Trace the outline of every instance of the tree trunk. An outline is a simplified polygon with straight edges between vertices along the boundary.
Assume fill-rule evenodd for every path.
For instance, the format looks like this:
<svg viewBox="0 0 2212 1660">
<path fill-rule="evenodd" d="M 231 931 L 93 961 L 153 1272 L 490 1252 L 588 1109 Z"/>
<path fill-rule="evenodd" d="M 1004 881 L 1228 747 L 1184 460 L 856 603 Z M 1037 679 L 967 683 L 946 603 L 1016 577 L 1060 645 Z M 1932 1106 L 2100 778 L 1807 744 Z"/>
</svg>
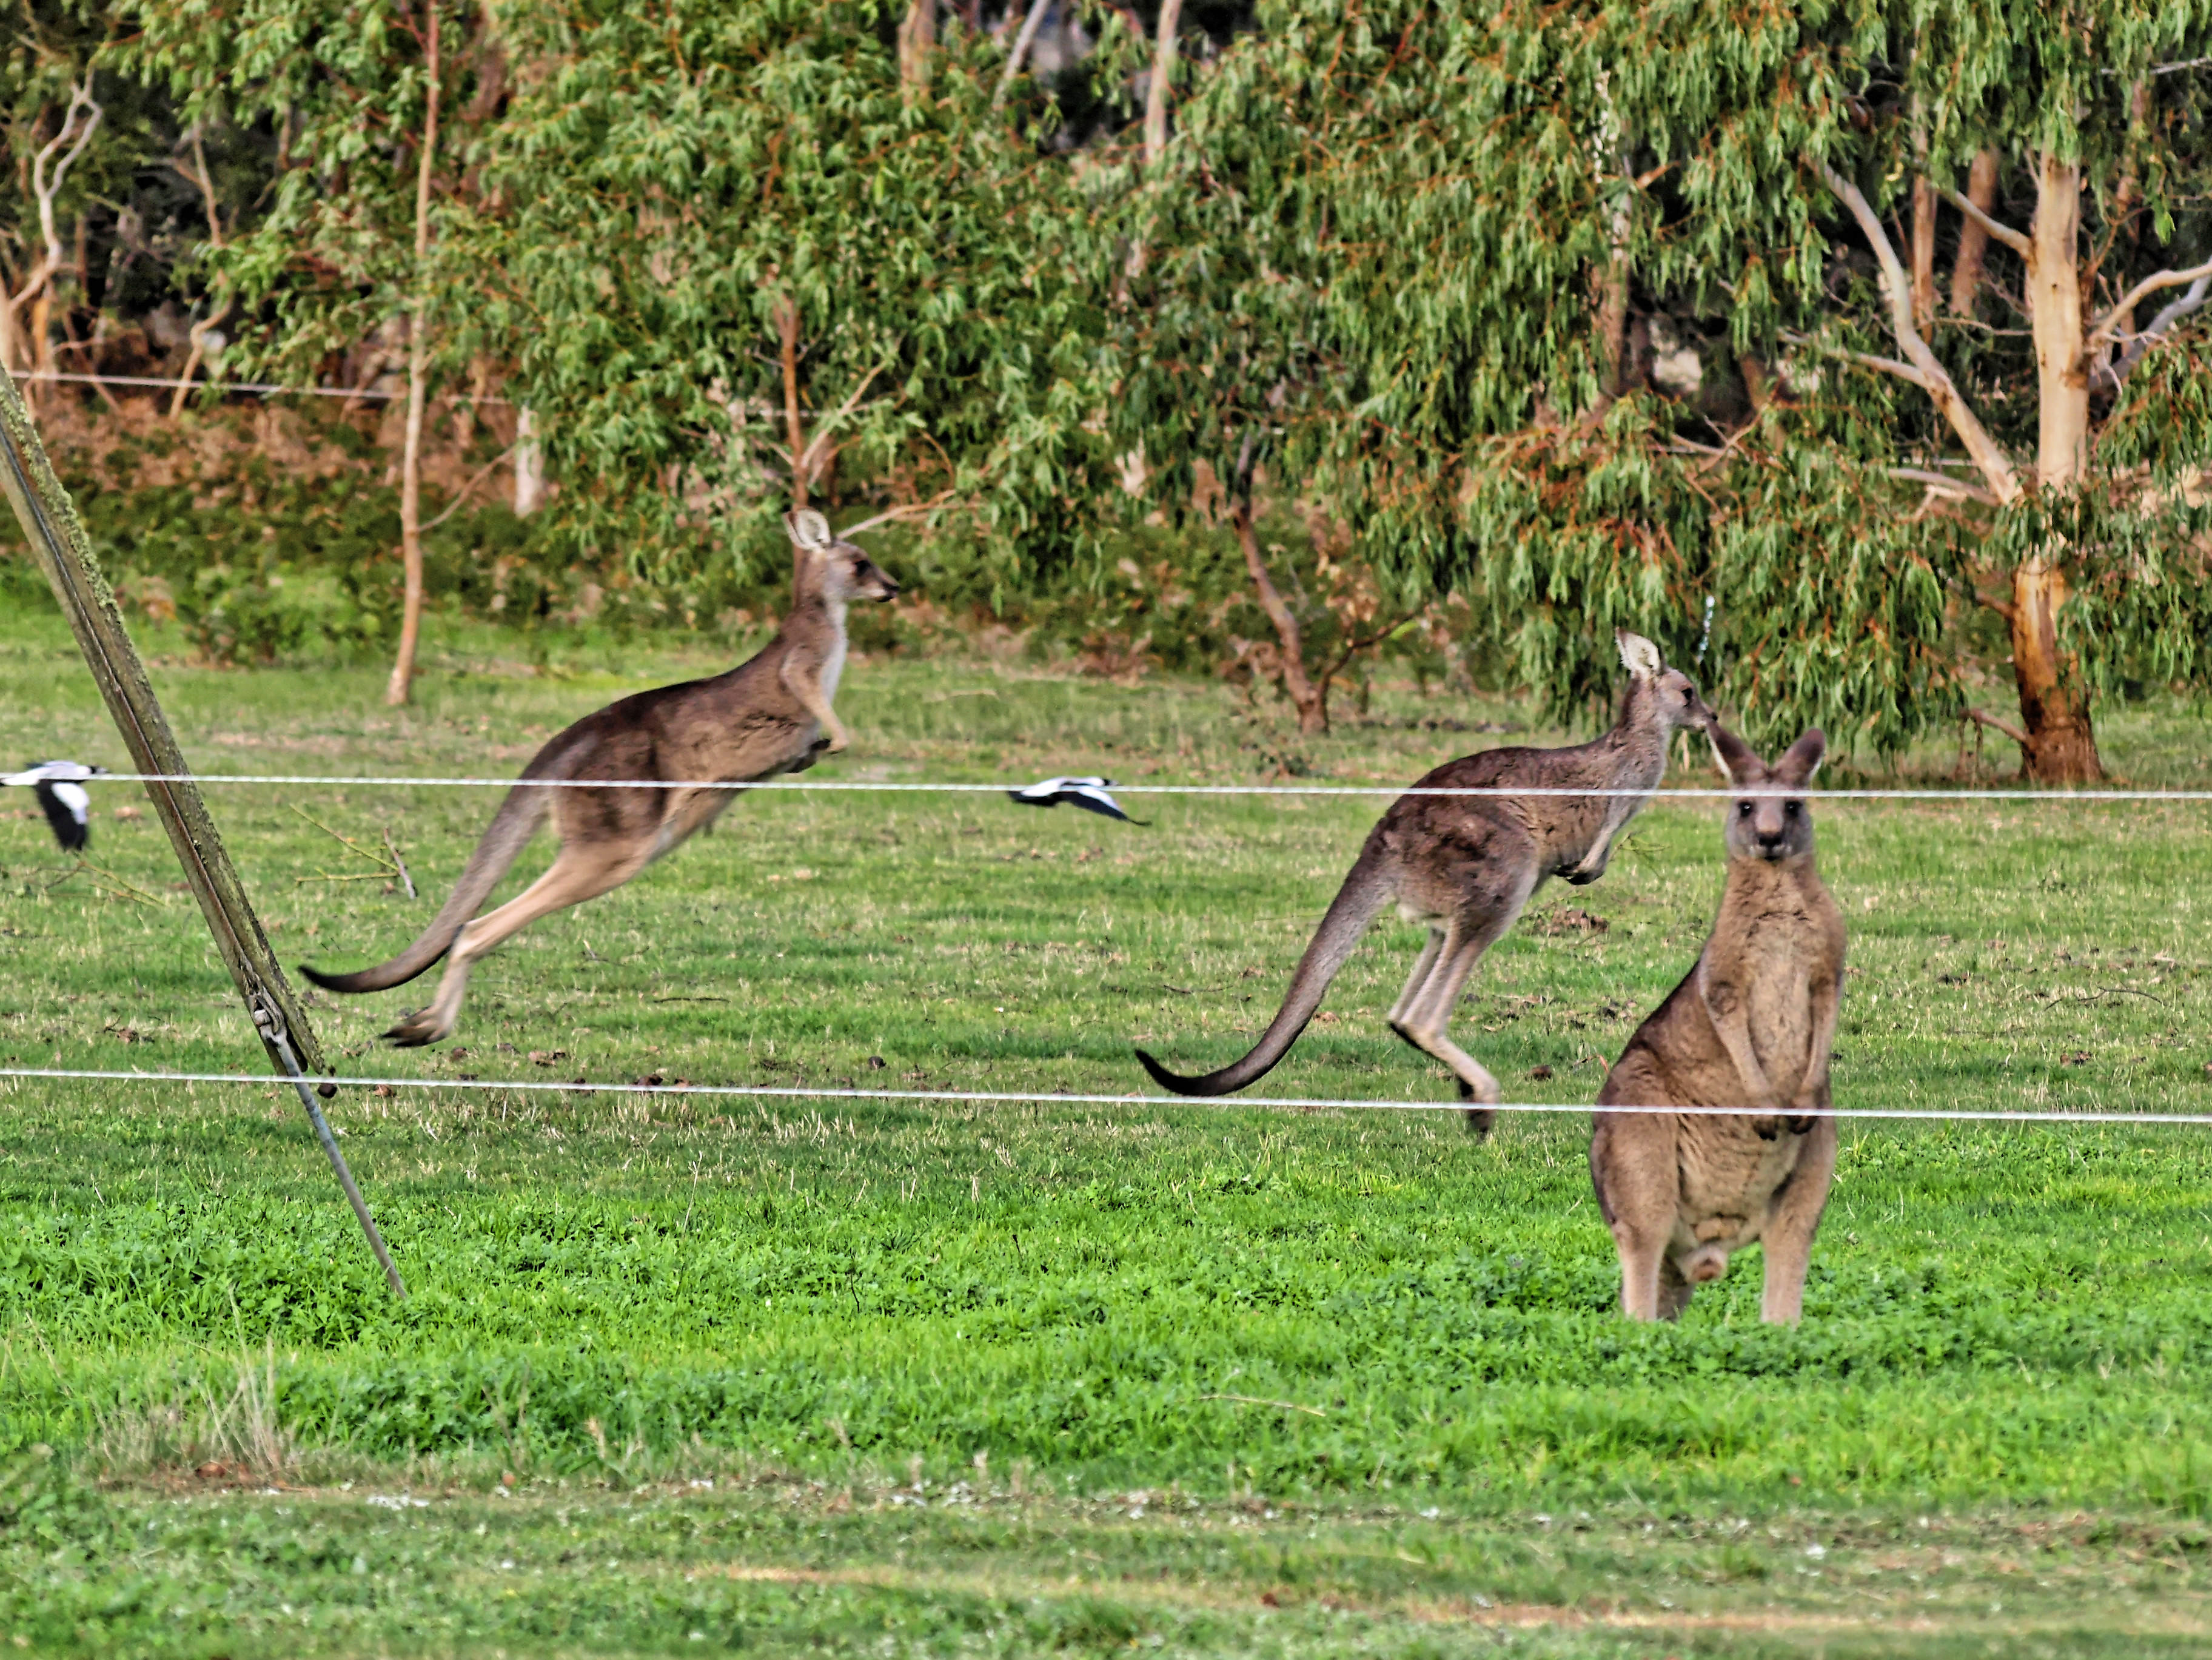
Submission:
<svg viewBox="0 0 2212 1660">
<path fill-rule="evenodd" d="M 1966 218 L 1962 225 L 1952 277 L 1950 307 L 1954 314 L 1971 318 L 1973 313 L 1989 240 L 1988 234 L 1978 222 Z M 1998 158 L 1996 150 L 1986 149 L 1978 153 L 1971 166 L 1966 194 L 1970 201 L 1985 213 L 1994 210 L 1998 173 Z"/>
<path fill-rule="evenodd" d="M 1936 219 L 1936 198 L 1933 183 L 1923 175 L 1915 179 L 1911 191 L 1912 216 L 1911 256 L 1911 307 L 1916 325 L 1924 335 L 1932 330 L 1936 311 L 1935 267 Z"/>
<path fill-rule="evenodd" d="M 1278 636 L 1284 690 L 1297 712 L 1300 731 L 1313 735 L 1329 731 L 1326 685 L 1316 686 L 1308 675 L 1303 654 L 1303 640 L 1299 625 L 1273 581 L 1257 541 L 1251 500 L 1249 494 L 1238 496 L 1232 509 L 1232 521 L 1260 603 Z"/>
<path fill-rule="evenodd" d="M 2038 489 L 2045 494 L 2078 488 L 2087 461 L 2089 401 L 2079 266 L 2081 168 L 2046 153 L 2037 158 L 2038 201 L 2026 289 L 2039 367 Z M 2067 594 L 2063 573 L 2056 562 L 2039 553 L 2014 572 L 2011 642 L 2024 731 L 2024 772 L 2036 782 L 2086 784 L 2104 776 L 2094 741 L 2088 701 L 2074 660 L 2057 649 L 2055 620 Z"/>
<path fill-rule="evenodd" d="M 421 447 L 427 387 L 427 333 L 418 315 L 410 355 L 409 398 L 402 461 L 401 525 L 404 588 L 401 635 L 385 700 L 388 705 L 398 706 L 409 702 L 419 638 L 423 599 L 423 561 L 421 527 Z"/>
<path fill-rule="evenodd" d="M 1158 21 L 1154 58 L 1148 82 L 1144 130 L 1144 159 L 1147 167 L 1157 163 L 1164 151 L 1168 137 L 1168 112 L 1172 79 L 1178 53 L 1178 35 L 1182 0 L 1163 0 Z"/>
<path fill-rule="evenodd" d="M 787 296 L 779 301 L 775 313 L 778 333 L 790 469 L 791 501 L 794 511 L 808 506 L 808 471 L 805 461 L 806 447 L 798 374 L 800 318 L 796 303 Z"/>
<path fill-rule="evenodd" d="M 898 66 L 902 90 L 909 99 L 926 88 L 929 76 L 929 55 L 935 40 L 937 0 L 912 0 L 898 30 Z"/>
<path fill-rule="evenodd" d="M 430 329 L 428 267 L 431 184 L 437 137 L 440 86 L 439 10 L 434 0 L 426 6 L 426 114 L 418 163 L 415 237 L 416 295 L 410 328 L 409 394 L 402 462 L 401 496 L 402 547 L 404 587 L 401 635 L 386 696 L 386 705 L 401 706 L 410 702 L 423 605 L 423 563 L 421 518 L 421 451 L 427 392 Z"/>
<path fill-rule="evenodd" d="M 1911 215 L 1910 257 L 1911 303 L 1914 324 L 1924 337 L 1931 331 L 1936 311 L 1935 267 L 1936 227 L 1936 194 L 1926 171 L 1927 140 L 1925 128 L 1916 103 L 1912 123 L 1915 170 L 1911 192 Z"/>
<path fill-rule="evenodd" d="M 514 463 L 514 511 L 518 517 L 528 517 L 543 504 L 544 489 L 542 453 L 537 435 L 534 411 L 526 405 L 518 410 Z"/>
<path fill-rule="evenodd" d="M 2026 562 L 2014 573 L 2011 631 L 2014 666 L 2026 742 L 2023 747 L 2023 774 L 2032 781 L 2053 784 L 2086 784 L 2103 778 L 2087 698 L 2080 686 L 2072 660 L 2061 657 L 2056 643 L 2056 615 L 2067 593 L 2063 574 L 2039 556 Z"/>
</svg>

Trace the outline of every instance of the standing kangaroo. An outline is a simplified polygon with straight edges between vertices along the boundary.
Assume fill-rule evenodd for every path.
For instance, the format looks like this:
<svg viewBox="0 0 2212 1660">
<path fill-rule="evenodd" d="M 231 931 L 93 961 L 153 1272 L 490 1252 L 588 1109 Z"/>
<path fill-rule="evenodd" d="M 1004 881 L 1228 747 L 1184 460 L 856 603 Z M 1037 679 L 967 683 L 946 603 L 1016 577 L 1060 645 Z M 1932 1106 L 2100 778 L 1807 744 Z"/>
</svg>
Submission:
<svg viewBox="0 0 2212 1660">
<path fill-rule="evenodd" d="M 1698 1284 L 1722 1277 L 1730 1253 L 1759 1240 L 1764 1244 L 1763 1320 L 1792 1323 L 1799 1318 L 1810 1247 L 1831 1184 L 1837 1145 L 1829 1074 L 1846 944 L 1842 915 L 1814 870 L 1813 824 L 1805 803 L 1781 793 L 1807 787 L 1824 754 L 1823 733 L 1808 730 L 1771 769 L 1716 722 L 1711 734 L 1731 787 L 1748 792 L 1728 814 L 1726 887 L 1716 924 L 1693 970 L 1642 1025 L 1603 1084 L 1600 1105 L 1754 1107 L 1772 1116 L 1721 1116 L 1660 1111 L 1600 1112 L 1589 1152 L 1594 1185 L 1623 1265 L 1622 1309 L 1633 1319 L 1676 1318 Z"/>
<path fill-rule="evenodd" d="M 1394 900 L 1408 921 L 1428 921 L 1431 934 L 1387 1022 L 1395 1033 L 1454 1072 L 1462 1099 L 1484 1104 L 1468 1112 L 1471 1128 L 1486 1135 L 1502 1093 L 1493 1075 L 1449 1041 L 1447 1025 L 1468 978 L 1481 955 L 1511 927 L 1536 889 L 1552 875 L 1581 885 L 1602 875 L 1615 838 L 1662 780 L 1670 739 L 1678 727 L 1705 727 L 1713 716 L 1686 676 L 1666 667 L 1652 642 L 1624 631 L 1617 643 L 1631 681 L 1615 727 L 1591 744 L 1561 749 L 1500 748 L 1450 762 L 1418 780 L 1415 789 L 1509 787 L 1630 791 L 1618 795 L 1449 796 L 1410 794 L 1398 799 L 1375 827 L 1299 963 L 1279 1014 L 1243 1059 L 1201 1077 L 1178 1076 L 1140 1049 L 1137 1056 L 1156 1082 L 1180 1095 L 1216 1097 L 1244 1088 L 1275 1067 L 1312 1018 L 1329 985 L 1375 916 Z"/>
<path fill-rule="evenodd" d="M 384 1035 L 401 1047 L 436 1043 L 453 1033 L 472 962 L 535 920 L 617 888 L 724 812 L 741 785 L 806 769 L 821 751 L 840 752 L 850 741 L 832 706 L 847 652 L 846 610 L 852 599 L 890 599 L 900 589 L 857 545 L 834 537 L 821 514 L 803 509 L 785 517 L 798 562 L 793 606 L 774 637 L 754 658 L 720 676 L 634 694 L 584 718 L 550 739 L 531 761 L 492 820 L 439 915 L 404 952 L 383 964 L 346 976 L 300 970 L 314 985 L 345 994 L 384 990 L 413 979 L 451 952 L 432 1005 L 403 1019 Z M 477 910 L 550 813 L 561 840 L 554 864 L 519 897 L 479 918 Z M 531 788 L 533 781 L 726 781 L 705 788 Z"/>
</svg>

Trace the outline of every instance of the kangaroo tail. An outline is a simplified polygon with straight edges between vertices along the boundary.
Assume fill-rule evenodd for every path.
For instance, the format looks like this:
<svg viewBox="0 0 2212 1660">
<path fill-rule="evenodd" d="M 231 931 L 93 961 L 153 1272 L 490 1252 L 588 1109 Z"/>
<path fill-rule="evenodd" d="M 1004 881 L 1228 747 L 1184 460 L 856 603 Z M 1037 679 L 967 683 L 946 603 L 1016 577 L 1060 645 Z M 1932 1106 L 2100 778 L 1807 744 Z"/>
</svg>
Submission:
<svg viewBox="0 0 2212 1660">
<path fill-rule="evenodd" d="M 431 923 L 406 950 L 384 964 L 349 975 L 328 975 L 301 964 L 300 972 L 314 985 L 335 992 L 357 994 L 386 989 L 411 981 L 439 961 L 538 829 L 550 809 L 550 791 L 530 788 L 526 784 L 511 790 L 480 840 L 449 898 Z"/>
<path fill-rule="evenodd" d="M 1200 1076 L 1183 1076 L 1170 1071 L 1141 1048 L 1135 1055 L 1154 1081 L 1172 1092 L 1188 1097 L 1216 1097 L 1237 1091 L 1261 1078 L 1276 1066 L 1315 1014 L 1328 987 L 1376 915 L 1390 898 L 1393 886 L 1386 872 L 1364 856 L 1354 868 L 1328 910 L 1302 958 L 1279 1012 L 1255 1047 L 1241 1059 L 1217 1071 Z"/>
</svg>

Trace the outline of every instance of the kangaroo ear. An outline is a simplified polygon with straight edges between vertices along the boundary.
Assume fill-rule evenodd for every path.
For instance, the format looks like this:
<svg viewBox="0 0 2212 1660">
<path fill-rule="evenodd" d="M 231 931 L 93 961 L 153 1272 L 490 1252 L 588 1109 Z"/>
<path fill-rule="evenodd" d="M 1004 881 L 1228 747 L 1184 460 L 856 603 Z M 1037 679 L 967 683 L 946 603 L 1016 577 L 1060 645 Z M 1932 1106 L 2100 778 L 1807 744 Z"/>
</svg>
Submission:
<svg viewBox="0 0 2212 1660">
<path fill-rule="evenodd" d="M 1741 739 L 1715 721 L 1708 730 L 1717 763 L 1731 786 L 1746 789 L 1764 781 L 1766 769 L 1757 756 Z"/>
<path fill-rule="evenodd" d="M 784 521 L 787 535 L 794 546 L 804 551 L 818 552 L 826 550 L 833 540 L 827 520 L 818 511 L 803 508 L 785 514 Z"/>
<path fill-rule="evenodd" d="M 1658 648 L 1645 637 L 1624 630 L 1617 632 L 1616 638 L 1622 664 L 1632 677 L 1639 678 L 1654 678 L 1662 671 L 1663 664 Z"/>
<path fill-rule="evenodd" d="M 1809 784 L 1822 762 L 1825 752 L 1825 735 L 1818 727 L 1809 729 L 1786 751 L 1775 768 L 1775 774 L 1790 785 L 1802 787 Z"/>
</svg>

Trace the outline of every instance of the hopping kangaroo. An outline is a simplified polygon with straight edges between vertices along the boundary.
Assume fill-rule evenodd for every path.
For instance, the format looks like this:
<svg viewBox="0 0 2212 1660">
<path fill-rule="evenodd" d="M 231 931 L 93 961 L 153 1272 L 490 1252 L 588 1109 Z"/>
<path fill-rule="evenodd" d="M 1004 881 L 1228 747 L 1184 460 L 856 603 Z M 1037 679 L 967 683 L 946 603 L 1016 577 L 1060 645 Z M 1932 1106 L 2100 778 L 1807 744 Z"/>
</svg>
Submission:
<svg viewBox="0 0 2212 1660">
<path fill-rule="evenodd" d="M 801 509 L 785 519 L 798 561 L 794 604 L 773 640 L 752 659 L 720 676 L 635 694 L 586 717 L 550 739 L 531 761 L 491 822 L 438 916 L 404 952 L 381 965 L 344 976 L 301 969 L 315 985 L 345 994 L 382 990 L 409 982 L 451 953 L 431 1006 L 400 1021 L 385 1035 L 403 1047 L 439 1043 L 453 1032 L 472 962 L 535 920 L 615 889 L 719 816 L 742 785 L 806 769 L 821 751 L 841 751 L 850 741 L 832 706 L 847 652 L 846 610 L 852 599 L 890 599 L 899 588 L 858 546 L 833 536 L 820 514 Z M 475 913 L 550 813 L 561 841 L 553 866 L 516 898 L 478 918 Z M 724 786 L 690 789 L 530 787 L 533 781 L 726 781 Z"/>
<path fill-rule="evenodd" d="M 1598 1113 L 1590 1153 L 1594 1188 L 1622 1262 L 1622 1309 L 1635 1319 L 1676 1318 L 1698 1284 L 1722 1277 L 1730 1254 L 1758 1240 L 1764 1243 L 1763 1319 L 1796 1322 L 1812 1242 L 1830 1188 L 1837 1143 L 1828 1077 L 1846 943 L 1841 915 L 1814 870 L 1813 824 L 1805 802 L 1772 792 L 1806 788 L 1824 755 L 1823 735 L 1807 732 L 1771 770 L 1716 722 L 1711 738 L 1731 787 L 1753 794 L 1733 802 L 1726 826 L 1727 879 L 1718 918 L 1695 968 L 1638 1031 L 1602 1086 L 1601 1105 L 1755 1107 L 1771 1116 L 1722 1116 L 1662 1112 Z"/>
<path fill-rule="evenodd" d="M 1201 1077 L 1176 1075 L 1140 1049 L 1137 1056 L 1157 1083 L 1182 1095 L 1215 1097 L 1243 1089 L 1273 1068 L 1312 1018 L 1326 991 L 1376 915 L 1394 900 L 1408 921 L 1428 921 L 1430 937 L 1387 1021 L 1395 1032 L 1453 1071 L 1463 1100 L 1481 1104 L 1468 1115 L 1477 1133 L 1487 1134 L 1501 1093 L 1495 1078 L 1449 1040 L 1447 1025 L 1468 976 L 1482 954 L 1511 927 L 1536 889 L 1549 876 L 1585 885 L 1602 875 L 1615 837 L 1662 781 L 1671 736 L 1679 727 L 1705 727 L 1712 715 L 1685 675 L 1665 666 L 1654 643 L 1626 632 L 1617 642 L 1631 680 L 1616 726 L 1593 743 L 1565 749 L 1501 748 L 1453 761 L 1421 777 L 1415 789 L 1510 787 L 1632 791 L 1623 795 L 1401 796 L 1376 824 L 1297 966 L 1280 1010 L 1255 1046 L 1242 1060 Z"/>
</svg>

